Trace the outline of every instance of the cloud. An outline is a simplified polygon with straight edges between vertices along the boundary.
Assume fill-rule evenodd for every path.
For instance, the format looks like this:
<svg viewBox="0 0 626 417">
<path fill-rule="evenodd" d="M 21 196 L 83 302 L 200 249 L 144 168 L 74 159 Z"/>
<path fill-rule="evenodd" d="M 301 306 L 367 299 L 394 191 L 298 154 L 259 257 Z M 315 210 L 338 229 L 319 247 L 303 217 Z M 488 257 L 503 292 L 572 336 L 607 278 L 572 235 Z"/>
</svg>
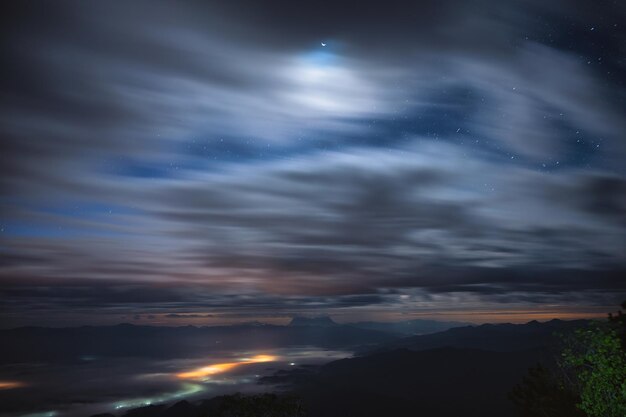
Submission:
<svg viewBox="0 0 626 417">
<path fill-rule="evenodd" d="M 278 291 L 299 291 L 300 286 L 316 286 L 308 279 L 311 275 L 328 276 L 362 289 L 381 286 L 398 279 L 420 285 L 427 269 L 490 268 L 498 270 L 545 268 L 553 271 L 570 268 L 589 270 L 623 264 L 622 240 L 623 226 L 619 217 L 609 217 L 589 210 L 595 196 L 577 190 L 594 181 L 611 183 L 619 180 L 609 175 L 568 172 L 562 175 L 543 173 L 516 165 L 506 165 L 467 157 L 463 150 L 453 146 L 432 145 L 426 146 L 414 145 L 402 150 L 341 152 L 218 175 L 207 175 L 187 179 L 163 194 L 171 203 L 160 215 L 181 224 L 181 234 L 196 242 L 197 247 L 191 255 L 211 268 L 237 267 L 269 271 L 268 287 Z M 318 277 L 315 282 L 330 291 L 341 290 Z M 612 201 L 608 205 L 624 213 L 622 204 Z M 435 279 L 445 280 L 445 272 Z"/>
<path fill-rule="evenodd" d="M 576 291 L 588 303 L 625 290 L 617 276 L 624 270 L 625 203 L 623 93 L 625 31 L 613 18 L 622 14 L 624 5 L 603 3 L 590 8 L 583 2 L 423 2 L 413 6 L 393 1 L 383 8 L 359 7 L 342 1 L 326 7 L 316 2 L 271 7 L 238 0 L 228 4 L 168 3 L 97 4 L 66 3 L 46 10 L 17 5 L 5 15 L 0 107 L 0 290 L 13 318 L 22 311 L 105 310 L 105 314 L 165 314 L 182 315 L 215 308 L 221 311 L 283 311 L 301 308 L 385 308 L 399 305 L 393 291 L 419 294 L 419 304 L 437 298 L 442 308 L 450 305 L 444 294 L 474 294 L 486 300 L 565 301 Z"/>
<path fill-rule="evenodd" d="M 194 313 L 189 314 L 185 314 L 169 313 L 171 314 L 167 314 L 163 317 L 170 318 L 179 319 L 200 318 L 205 318 L 214 317 L 213 315 L 209 314 L 192 314 Z"/>
<path fill-rule="evenodd" d="M 376 309 L 407 305 L 386 291 L 419 294 L 418 300 L 428 300 L 431 295 L 473 294 L 491 302 L 563 302 L 587 294 L 588 298 L 605 300 L 607 292 L 617 299 L 626 292 L 621 276 L 626 269 L 623 255 L 624 207 L 618 195 L 605 197 L 604 187 L 613 190 L 623 185 L 623 179 L 606 173 L 571 170 L 560 173 L 541 172 L 516 164 L 503 164 L 454 145 L 425 143 L 417 138 L 404 148 L 382 152 L 367 148 L 321 153 L 280 163 L 232 166 L 229 170 L 212 173 L 193 173 L 183 179 L 165 182 L 141 215 L 160 227 L 168 252 L 155 252 L 147 248 L 131 252 L 112 237 L 107 245 L 97 242 L 69 239 L 48 243 L 49 256 L 33 263 L 31 256 L 44 255 L 43 246 L 24 245 L 5 271 L 13 271 L 14 279 L 4 278 L 2 293 L 5 304 L 13 309 L 47 311 L 65 308 L 83 312 L 98 307 L 101 313 L 127 311 L 172 312 L 167 317 L 191 318 L 186 311 L 209 308 L 220 312 L 290 313 L 298 310 L 369 308 Z M 46 278 L 29 279 L 27 274 L 41 275 L 44 270 Z M 111 252 L 93 253 L 97 245 Z M 442 307 L 448 304 L 448 295 L 439 302 Z"/>
</svg>

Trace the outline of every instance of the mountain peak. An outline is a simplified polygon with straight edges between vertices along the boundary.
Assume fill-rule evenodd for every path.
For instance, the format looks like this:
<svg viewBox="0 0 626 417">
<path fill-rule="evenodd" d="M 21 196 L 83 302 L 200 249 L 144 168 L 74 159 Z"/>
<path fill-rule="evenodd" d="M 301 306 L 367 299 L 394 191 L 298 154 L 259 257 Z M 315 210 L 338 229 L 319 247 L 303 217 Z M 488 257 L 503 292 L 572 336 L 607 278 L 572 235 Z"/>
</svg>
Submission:
<svg viewBox="0 0 626 417">
<path fill-rule="evenodd" d="M 310 326 L 329 327 L 335 326 L 339 325 L 335 322 L 328 316 L 308 317 L 297 316 L 292 318 L 291 323 L 290 321 L 289 326 Z"/>
</svg>

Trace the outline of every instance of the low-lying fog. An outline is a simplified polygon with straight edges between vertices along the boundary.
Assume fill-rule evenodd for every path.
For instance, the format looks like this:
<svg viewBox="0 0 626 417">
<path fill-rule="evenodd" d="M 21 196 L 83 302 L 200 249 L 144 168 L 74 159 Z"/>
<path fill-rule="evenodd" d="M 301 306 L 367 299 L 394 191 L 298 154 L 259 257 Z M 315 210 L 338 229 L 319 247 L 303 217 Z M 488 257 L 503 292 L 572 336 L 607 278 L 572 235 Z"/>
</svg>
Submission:
<svg viewBox="0 0 626 417">
<path fill-rule="evenodd" d="M 96 413 L 115 412 L 153 403 L 177 401 L 181 399 L 208 398 L 216 395 L 238 392 L 257 392 L 273 388 L 258 383 L 259 379 L 280 369 L 286 369 L 296 366 L 317 364 L 349 356 L 352 352 L 311 347 L 293 347 L 262 351 L 231 351 L 211 352 L 203 357 L 197 357 L 197 351 L 190 355 L 193 359 L 182 358 L 165 360 L 138 357 L 128 358 L 109 358 L 89 356 L 82 356 L 73 361 L 7 364 L 0 367 L 0 403 L 4 405 L 0 414 L 10 416 L 88 416 Z"/>
</svg>

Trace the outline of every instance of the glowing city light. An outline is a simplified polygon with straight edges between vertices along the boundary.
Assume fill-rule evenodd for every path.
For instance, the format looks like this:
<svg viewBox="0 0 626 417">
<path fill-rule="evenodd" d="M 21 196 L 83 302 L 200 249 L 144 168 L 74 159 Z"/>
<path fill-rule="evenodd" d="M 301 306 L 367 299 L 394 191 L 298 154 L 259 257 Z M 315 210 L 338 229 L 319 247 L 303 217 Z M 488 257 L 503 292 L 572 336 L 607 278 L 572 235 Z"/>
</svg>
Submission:
<svg viewBox="0 0 626 417">
<path fill-rule="evenodd" d="M 0 381 L 0 390 L 11 389 L 20 388 L 26 386 L 24 383 L 16 381 Z"/>
<path fill-rule="evenodd" d="M 273 355 L 262 355 L 257 355 L 250 358 L 244 358 L 239 361 L 235 362 L 218 363 L 202 367 L 189 371 L 176 374 L 177 377 L 183 379 L 199 379 L 223 373 L 242 365 L 267 362 L 271 362 L 277 360 L 277 357 Z"/>
</svg>

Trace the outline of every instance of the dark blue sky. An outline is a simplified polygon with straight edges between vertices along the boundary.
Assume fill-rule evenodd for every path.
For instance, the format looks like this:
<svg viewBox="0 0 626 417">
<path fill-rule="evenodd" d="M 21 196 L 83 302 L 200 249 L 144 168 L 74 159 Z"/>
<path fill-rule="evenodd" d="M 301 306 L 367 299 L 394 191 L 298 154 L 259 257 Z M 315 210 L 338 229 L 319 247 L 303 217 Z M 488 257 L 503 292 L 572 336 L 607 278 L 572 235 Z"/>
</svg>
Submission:
<svg viewBox="0 0 626 417">
<path fill-rule="evenodd" d="M 626 173 L 624 168 L 626 121 L 626 7 L 618 1 L 542 1 L 310 2 L 239 2 L 24 2 L 2 6 L 0 153 L 0 326 L 31 324 L 65 325 L 136 320 L 156 324 L 181 323 L 170 318 L 190 313 L 208 323 L 256 319 L 281 320 L 291 315 L 329 313 L 340 320 L 440 317 L 481 321 L 591 315 L 610 310 L 626 295 Z"/>
</svg>

